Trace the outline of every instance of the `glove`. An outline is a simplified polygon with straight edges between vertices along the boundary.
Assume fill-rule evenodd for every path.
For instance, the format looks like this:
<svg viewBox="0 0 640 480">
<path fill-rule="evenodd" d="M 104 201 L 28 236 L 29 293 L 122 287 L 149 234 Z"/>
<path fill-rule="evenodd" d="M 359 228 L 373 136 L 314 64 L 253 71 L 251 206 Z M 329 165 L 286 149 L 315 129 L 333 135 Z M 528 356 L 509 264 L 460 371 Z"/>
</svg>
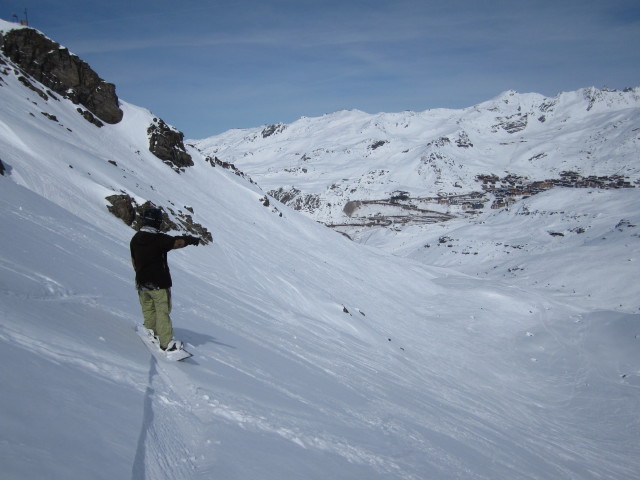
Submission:
<svg viewBox="0 0 640 480">
<path fill-rule="evenodd" d="M 187 245 L 192 245 L 197 246 L 200 244 L 200 240 L 198 237 L 190 236 L 185 236 L 184 238 L 186 246 Z"/>
</svg>

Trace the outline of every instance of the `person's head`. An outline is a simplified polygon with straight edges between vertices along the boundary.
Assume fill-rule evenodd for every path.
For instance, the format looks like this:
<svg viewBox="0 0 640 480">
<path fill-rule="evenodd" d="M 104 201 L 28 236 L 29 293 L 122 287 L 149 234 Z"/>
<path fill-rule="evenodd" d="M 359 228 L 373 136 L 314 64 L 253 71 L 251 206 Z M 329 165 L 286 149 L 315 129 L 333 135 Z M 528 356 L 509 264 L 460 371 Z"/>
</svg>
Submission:
<svg viewBox="0 0 640 480">
<path fill-rule="evenodd" d="M 162 223 L 162 210 L 158 208 L 150 208 L 143 211 L 142 224 L 144 226 L 149 226 L 156 229 L 159 229 Z"/>
</svg>

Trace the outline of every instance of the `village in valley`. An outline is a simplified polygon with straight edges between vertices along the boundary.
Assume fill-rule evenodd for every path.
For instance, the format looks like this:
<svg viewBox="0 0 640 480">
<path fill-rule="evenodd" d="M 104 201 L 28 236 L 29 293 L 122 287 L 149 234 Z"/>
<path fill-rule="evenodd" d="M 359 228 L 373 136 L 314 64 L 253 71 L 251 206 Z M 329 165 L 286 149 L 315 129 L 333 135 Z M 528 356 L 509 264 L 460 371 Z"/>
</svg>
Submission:
<svg viewBox="0 0 640 480">
<path fill-rule="evenodd" d="M 496 175 L 477 175 L 476 180 L 482 183 L 483 191 L 492 194 L 494 199 L 490 208 L 495 209 L 507 207 L 519 199 L 528 197 L 556 187 L 577 188 L 614 189 L 625 188 L 634 188 L 633 184 L 625 177 L 619 175 L 603 176 L 589 176 L 585 177 L 574 171 L 564 171 L 559 174 L 560 179 L 547 179 L 540 181 L 529 181 L 526 177 L 510 174 L 501 178 Z"/>
<path fill-rule="evenodd" d="M 607 189 L 635 188 L 634 184 L 626 177 L 620 175 L 600 176 L 585 176 L 573 171 L 564 171 L 559 174 L 559 178 L 531 181 L 527 177 L 509 173 L 504 178 L 494 174 L 476 175 L 476 181 L 480 183 L 482 191 L 477 191 L 461 194 L 444 193 L 430 197 L 412 197 L 408 191 L 394 191 L 388 199 L 353 200 L 346 203 L 343 210 L 347 218 L 343 222 L 326 225 L 343 233 L 351 227 L 382 227 L 393 228 L 397 225 L 441 223 L 452 219 L 460 214 L 475 215 L 482 213 L 487 206 L 495 210 L 508 207 L 518 201 L 554 188 L 584 188 Z"/>
</svg>

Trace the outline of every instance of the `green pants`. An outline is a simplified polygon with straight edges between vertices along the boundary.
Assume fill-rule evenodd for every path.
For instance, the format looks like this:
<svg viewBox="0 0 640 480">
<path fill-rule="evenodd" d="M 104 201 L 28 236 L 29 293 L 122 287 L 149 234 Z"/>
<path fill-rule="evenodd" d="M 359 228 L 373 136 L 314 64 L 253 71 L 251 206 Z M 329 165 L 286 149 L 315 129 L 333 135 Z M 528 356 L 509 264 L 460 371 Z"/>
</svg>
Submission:
<svg viewBox="0 0 640 480">
<path fill-rule="evenodd" d="M 173 331 L 171 319 L 169 315 L 171 311 L 171 294 L 170 289 L 161 289 L 159 290 L 139 290 L 139 299 L 142 309 L 144 320 L 144 327 L 153 331 L 159 339 L 161 348 L 165 348 L 173 338 Z"/>
</svg>

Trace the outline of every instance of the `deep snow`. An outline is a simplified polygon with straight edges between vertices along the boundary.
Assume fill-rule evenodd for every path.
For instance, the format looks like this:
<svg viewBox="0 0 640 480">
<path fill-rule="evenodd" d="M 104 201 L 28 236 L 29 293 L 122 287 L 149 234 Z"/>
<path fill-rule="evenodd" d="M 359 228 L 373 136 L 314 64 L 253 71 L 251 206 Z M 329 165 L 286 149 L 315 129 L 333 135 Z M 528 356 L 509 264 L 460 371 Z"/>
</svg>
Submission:
<svg viewBox="0 0 640 480">
<path fill-rule="evenodd" d="M 554 190 L 483 218 L 484 223 L 438 226 L 430 238 L 413 236 L 409 230 L 394 238 L 395 255 L 375 248 L 376 236 L 360 246 L 283 206 L 262 206 L 263 191 L 229 171 L 209 166 L 193 147 L 194 167 L 179 175 L 147 152 L 146 127 L 154 116 L 145 110 L 123 102 L 124 122 L 99 129 L 83 120 L 69 101 L 35 98 L 10 72 L 1 77 L 0 156 L 8 172 L 0 178 L 0 351 L 2 392 L 0 399 L 0 470 L 2 478 L 101 479 L 498 479 L 634 479 L 640 469 L 640 345 L 637 260 L 640 249 L 638 189 L 620 191 Z M 210 228 L 215 243 L 169 253 L 174 281 L 174 327 L 195 357 L 180 363 L 158 362 L 135 335 L 134 326 L 140 319 L 127 247 L 133 230 L 107 212 L 105 196 L 122 191 L 160 205 L 192 206 L 195 220 Z M 451 247 L 432 242 L 444 233 L 452 237 Z M 548 230 L 563 230 L 565 237 L 548 235 Z M 507 247 L 527 242 L 528 250 Z M 581 234 L 570 232 L 578 225 L 587 230 Z M 563 214 L 541 214 L 554 208 Z"/>
</svg>

